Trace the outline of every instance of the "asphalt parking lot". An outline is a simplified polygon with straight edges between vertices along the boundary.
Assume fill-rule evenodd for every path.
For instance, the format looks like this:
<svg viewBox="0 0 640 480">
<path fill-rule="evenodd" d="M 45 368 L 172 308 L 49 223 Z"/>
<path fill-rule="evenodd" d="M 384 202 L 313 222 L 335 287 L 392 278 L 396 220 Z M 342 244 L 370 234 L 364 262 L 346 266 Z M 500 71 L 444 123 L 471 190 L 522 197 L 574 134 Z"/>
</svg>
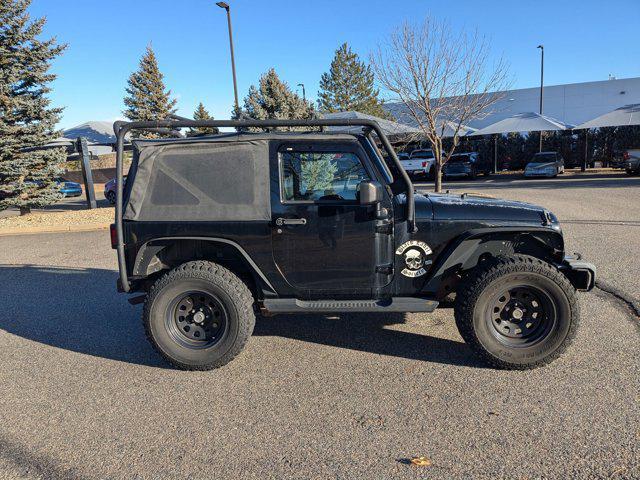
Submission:
<svg viewBox="0 0 640 480">
<path fill-rule="evenodd" d="M 183 372 L 168 368 L 147 343 L 140 320 L 141 307 L 128 305 L 125 296 L 115 293 L 116 261 L 106 232 L 0 237 L 0 386 L 0 478 L 581 478 L 640 478 L 640 320 L 623 301 L 600 290 L 581 295 L 582 322 L 578 337 L 567 354 L 550 366 L 525 373 L 491 370 L 476 362 L 456 331 L 451 309 L 442 309 L 433 314 L 386 318 L 379 316 L 309 316 L 260 318 L 246 350 L 228 366 L 212 372 Z M 640 299 L 640 177 L 609 174 L 526 180 L 509 177 L 447 182 L 445 186 L 455 192 L 470 191 L 536 203 L 554 210 L 562 222 L 569 251 L 580 251 L 598 267 L 601 278 L 632 299 Z M 427 456 L 433 465 L 415 468 L 407 462 L 413 456 Z"/>
</svg>

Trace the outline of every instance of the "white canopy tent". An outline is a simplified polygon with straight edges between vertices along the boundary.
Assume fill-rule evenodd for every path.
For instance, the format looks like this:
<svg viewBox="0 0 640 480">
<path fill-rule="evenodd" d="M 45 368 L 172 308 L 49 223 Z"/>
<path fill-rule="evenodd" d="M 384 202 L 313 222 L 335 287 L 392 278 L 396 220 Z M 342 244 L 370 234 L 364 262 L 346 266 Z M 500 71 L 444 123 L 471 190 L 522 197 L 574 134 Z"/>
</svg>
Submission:
<svg viewBox="0 0 640 480">
<path fill-rule="evenodd" d="M 506 133 L 517 132 L 531 132 L 554 131 L 571 129 L 574 127 L 551 117 L 532 112 L 524 112 L 512 116 L 489 125 L 468 135 L 472 136 L 495 135 L 494 140 L 494 172 L 497 172 L 497 158 L 498 136 Z M 540 144 L 540 151 L 542 151 L 542 138 Z"/>
<path fill-rule="evenodd" d="M 629 104 L 597 117 L 573 128 L 576 129 L 586 129 L 606 127 L 640 125 L 640 104 Z"/>
<path fill-rule="evenodd" d="M 640 125 L 640 104 L 629 104 L 599 116 L 593 119 L 574 127 L 575 130 L 585 130 L 585 154 L 582 167 L 582 171 L 586 171 L 586 165 L 588 161 L 588 143 L 589 129 L 593 128 L 612 127 L 625 126 Z"/>
<path fill-rule="evenodd" d="M 526 112 L 517 114 L 489 125 L 468 135 L 471 136 L 477 136 L 515 132 L 552 131 L 572 129 L 573 125 L 567 124 L 548 116 L 543 115 L 533 112 Z"/>
<path fill-rule="evenodd" d="M 443 133 L 442 138 L 448 138 L 453 137 L 455 132 L 458 125 L 455 121 L 443 121 L 438 129 L 439 133 L 441 130 Z M 459 136 L 467 136 L 478 131 L 475 128 L 462 124 L 461 123 L 458 133 Z M 444 129 L 441 128 L 444 124 Z"/>
<path fill-rule="evenodd" d="M 362 113 L 355 111 L 347 111 L 345 112 L 325 113 L 320 115 L 325 119 L 367 119 L 376 121 L 380 126 L 383 131 L 392 142 L 404 140 L 410 140 L 419 136 L 421 131 L 418 129 L 405 124 Z M 327 130 L 335 132 L 358 133 L 362 131 L 362 127 L 358 126 L 356 127 L 328 127 Z"/>
</svg>

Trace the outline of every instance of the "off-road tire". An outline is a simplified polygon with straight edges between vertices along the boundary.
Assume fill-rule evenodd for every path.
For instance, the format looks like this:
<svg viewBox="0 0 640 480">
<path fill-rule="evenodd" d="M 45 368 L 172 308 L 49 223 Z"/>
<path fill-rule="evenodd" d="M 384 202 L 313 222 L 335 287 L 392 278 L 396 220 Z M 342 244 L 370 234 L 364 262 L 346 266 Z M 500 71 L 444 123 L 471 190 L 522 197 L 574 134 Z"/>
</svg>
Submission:
<svg viewBox="0 0 640 480">
<path fill-rule="evenodd" d="M 482 360 L 493 367 L 519 370 L 532 369 L 548 364 L 563 354 L 575 337 L 579 320 L 579 310 L 575 289 L 564 275 L 554 266 L 538 258 L 526 255 L 515 254 L 508 257 L 491 258 L 480 265 L 463 280 L 457 290 L 455 309 L 455 319 L 459 332 L 465 341 Z M 546 291 L 557 313 L 553 326 L 548 333 L 531 346 L 506 346 L 499 341 L 499 336 L 492 332 L 490 322 L 486 315 L 487 309 L 491 307 L 491 299 L 495 297 L 501 289 L 515 288 L 519 285 L 531 286 Z"/>
<path fill-rule="evenodd" d="M 208 261 L 191 261 L 177 267 L 158 279 L 150 290 L 145 302 L 143 313 L 143 322 L 147 337 L 155 349 L 173 366 L 185 370 L 210 370 L 224 366 L 240 353 L 251 335 L 255 326 L 254 299 L 250 291 L 241 279 L 225 267 Z M 194 290 L 204 292 L 217 298 L 226 311 L 227 327 L 219 342 L 210 347 L 195 349 L 184 347 L 174 340 L 166 324 L 166 319 L 171 303 L 178 296 Z"/>
</svg>

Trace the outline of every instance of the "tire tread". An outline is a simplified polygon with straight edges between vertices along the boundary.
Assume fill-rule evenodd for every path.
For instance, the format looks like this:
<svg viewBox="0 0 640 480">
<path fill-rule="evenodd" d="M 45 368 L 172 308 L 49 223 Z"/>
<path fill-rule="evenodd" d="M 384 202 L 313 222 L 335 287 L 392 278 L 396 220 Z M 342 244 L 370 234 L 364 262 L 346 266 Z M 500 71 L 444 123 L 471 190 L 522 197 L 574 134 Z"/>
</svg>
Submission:
<svg viewBox="0 0 640 480">
<path fill-rule="evenodd" d="M 242 351 L 253 331 L 255 324 L 254 305 L 254 297 L 245 283 L 235 274 L 221 265 L 209 261 L 199 260 L 185 263 L 173 269 L 158 279 L 150 289 L 144 304 L 143 315 L 143 322 L 146 336 L 157 352 L 174 367 L 185 370 L 210 370 L 224 366 L 232 360 Z M 234 301 L 235 306 L 238 312 L 239 324 L 237 339 L 232 348 L 216 361 L 205 364 L 195 365 L 186 364 L 175 359 L 162 350 L 153 337 L 150 324 L 150 312 L 152 303 L 160 291 L 169 284 L 177 280 L 192 278 L 200 278 L 211 282 L 224 289 Z"/>
<path fill-rule="evenodd" d="M 458 287 L 454 311 L 456 323 L 459 331 L 464 340 L 481 359 L 491 366 L 502 369 L 511 369 L 524 370 L 537 368 L 550 363 L 561 356 L 572 343 L 577 332 L 580 315 L 576 291 L 564 274 L 554 266 L 539 258 L 522 254 L 514 254 L 508 257 L 502 256 L 492 258 L 476 268 Z M 476 334 L 473 324 L 474 308 L 481 294 L 490 284 L 505 274 L 514 273 L 526 273 L 528 272 L 537 274 L 547 277 L 558 285 L 566 295 L 572 313 L 570 327 L 566 337 L 562 344 L 553 352 L 542 359 L 529 363 L 514 363 L 505 361 L 494 356 L 483 347 Z"/>
</svg>

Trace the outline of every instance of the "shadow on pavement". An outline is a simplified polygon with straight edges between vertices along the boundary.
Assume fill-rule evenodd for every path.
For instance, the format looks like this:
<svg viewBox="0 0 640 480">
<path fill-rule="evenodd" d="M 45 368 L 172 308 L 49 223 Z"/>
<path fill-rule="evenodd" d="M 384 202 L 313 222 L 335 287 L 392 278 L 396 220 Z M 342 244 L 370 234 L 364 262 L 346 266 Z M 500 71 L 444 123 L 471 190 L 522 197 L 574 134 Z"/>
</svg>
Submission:
<svg viewBox="0 0 640 480">
<path fill-rule="evenodd" d="M 117 273 L 111 270 L 25 265 L 0 265 L 1 304 L 0 329 L 27 339 L 71 351 L 130 363 L 158 367 L 168 367 L 146 340 L 141 320 L 141 308 L 129 305 L 125 295 L 117 294 L 115 287 Z M 277 336 L 353 350 L 430 362 L 479 367 L 467 346 L 462 342 L 384 328 L 386 326 L 404 322 L 404 314 L 353 314 L 336 316 L 308 314 L 295 316 L 287 315 L 258 319 L 254 333 L 258 336 Z"/>
<path fill-rule="evenodd" d="M 470 349 L 462 342 L 409 332 L 383 328 L 391 325 L 404 323 L 406 315 L 397 313 L 381 314 L 366 314 L 321 315 L 317 314 L 296 315 L 283 315 L 258 319 L 254 332 L 257 336 L 276 336 L 347 349 L 414 360 L 453 365 L 483 368 L 484 366 L 474 358 Z"/>
<path fill-rule="evenodd" d="M 140 317 L 140 306 L 133 307 L 126 300 L 126 296 L 117 294 L 115 285 L 117 275 L 115 271 L 99 269 L 79 269 L 29 265 L 23 266 L 1 265 L 0 276 L 2 314 L 0 318 L 0 329 L 21 337 L 71 351 L 131 363 L 159 367 L 166 366 L 165 362 L 158 356 L 146 340 Z"/>
</svg>

